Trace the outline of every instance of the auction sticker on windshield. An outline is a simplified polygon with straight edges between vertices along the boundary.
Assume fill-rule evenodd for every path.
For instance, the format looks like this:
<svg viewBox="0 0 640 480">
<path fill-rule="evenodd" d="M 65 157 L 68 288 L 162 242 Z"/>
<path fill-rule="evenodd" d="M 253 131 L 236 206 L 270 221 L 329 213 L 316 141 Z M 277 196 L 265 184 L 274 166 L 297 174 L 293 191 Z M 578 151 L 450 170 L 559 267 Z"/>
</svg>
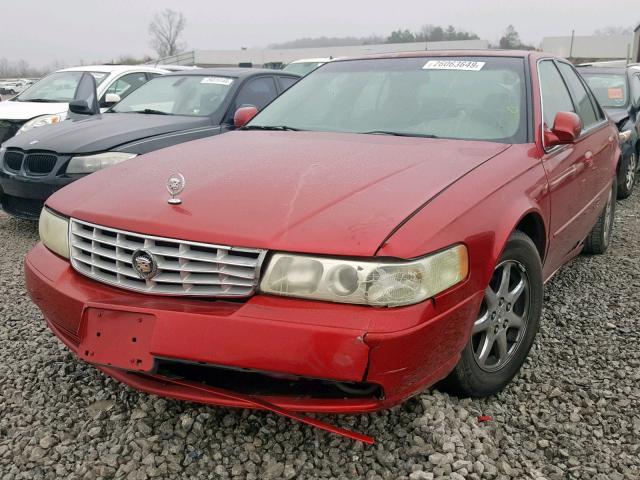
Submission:
<svg viewBox="0 0 640 480">
<path fill-rule="evenodd" d="M 200 84 L 210 84 L 225 85 L 227 86 L 232 84 L 233 83 L 233 79 L 232 78 L 220 77 L 206 77 L 201 80 Z"/>
<path fill-rule="evenodd" d="M 429 60 L 423 67 L 423 69 L 430 70 L 457 70 L 478 71 L 482 69 L 486 62 L 469 61 L 447 60 Z"/>
</svg>

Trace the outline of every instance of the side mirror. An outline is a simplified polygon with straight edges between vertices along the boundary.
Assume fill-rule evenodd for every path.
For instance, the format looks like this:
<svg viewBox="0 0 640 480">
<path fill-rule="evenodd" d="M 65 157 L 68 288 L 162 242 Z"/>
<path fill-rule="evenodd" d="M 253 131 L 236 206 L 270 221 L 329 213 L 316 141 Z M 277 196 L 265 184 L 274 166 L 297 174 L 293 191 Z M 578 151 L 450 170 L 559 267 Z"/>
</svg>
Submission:
<svg viewBox="0 0 640 480">
<path fill-rule="evenodd" d="M 574 143 L 579 136 L 582 130 L 582 122 L 579 116 L 572 112 L 558 112 L 554 120 L 553 129 L 544 131 L 544 143 L 546 147 L 552 147 L 557 145 L 561 145 Z"/>
<path fill-rule="evenodd" d="M 69 111 L 76 114 L 81 115 L 91 115 L 94 113 L 93 111 L 86 101 L 82 100 L 76 100 L 69 103 Z"/>
<path fill-rule="evenodd" d="M 107 93 L 104 98 L 102 106 L 106 108 L 112 106 L 121 101 L 121 97 L 117 94 L 111 93 Z"/>
<path fill-rule="evenodd" d="M 259 110 L 254 106 L 245 106 L 239 108 L 234 115 L 234 126 L 238 128 L 243 126 L 247 124 L 250 120 L 256 116 Z"/>
</svg>

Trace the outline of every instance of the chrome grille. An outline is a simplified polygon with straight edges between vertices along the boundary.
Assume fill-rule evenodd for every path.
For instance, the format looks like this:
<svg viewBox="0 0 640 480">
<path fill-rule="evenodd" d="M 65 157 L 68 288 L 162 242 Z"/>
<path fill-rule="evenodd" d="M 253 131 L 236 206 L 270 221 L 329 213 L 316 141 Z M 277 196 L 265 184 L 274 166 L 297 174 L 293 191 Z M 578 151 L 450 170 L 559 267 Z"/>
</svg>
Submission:
<svg viewBox="0 0 640 480">
<path fill-rule="evenodd" d="M 261 264 L 266 254 L 266 250 L 248 249 L 199 243 L 151 236 L 113 229 L 71 219 L 70 234 L 71 263 L 78 272 L 102 282 L 122 288 L 151 294 L 218 297 L 247 297 L 254 293 L 258 282 Z M 157 273 L 151 279 L 143 280 L 134 268 L 131 257 L 138 250 L 144 250 L 152 255 L 157 265 Z"/>
</svg>

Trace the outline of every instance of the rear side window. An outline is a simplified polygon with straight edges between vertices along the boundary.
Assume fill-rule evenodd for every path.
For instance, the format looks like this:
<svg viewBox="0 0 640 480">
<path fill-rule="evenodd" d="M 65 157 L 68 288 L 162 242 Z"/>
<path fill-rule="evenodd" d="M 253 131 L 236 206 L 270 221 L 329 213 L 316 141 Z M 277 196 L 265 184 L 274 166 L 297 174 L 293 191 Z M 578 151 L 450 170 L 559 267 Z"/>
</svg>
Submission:
<svg viewBox="0 0 640 480">
<path fill-rule="evenodd" d="M 276 86 L 273 77 L 261 77 L 250 80 L 241 87 L 241 89 L 236 98 L 235 107 L 237 109 L 243 106 L 251 105 L 260 110 L 272 101 L 277 95 Z"/>
<path fill-rule="evenodd" d="M 570 94 L 560 74 L 553 61 L 546 60 L 539 63 L 539 76 L 540 80 L 543 109 L 543 117 L 546 128 L 552 129 L 555 117 L 558 112 L 572 112 L 576 113 Z"/>
<path fill-rule="evenodd" d="M 583 127 L 585 130 L 599 121 L 595 108 L 587 91 L 577 74 L 571 66 L 563 62 L 558 62 L 559 68 L 566 82 L 577 109 L 583 123 Z"/>
<path fill-rule="evenodd" d="M 296 77 L 288 77 L 280 76 L 278 77 L 277 77 L 280 84 L 281 89 L 283 92 L 285 91 L 293 85 L 300 79 Z"/>
</svg>

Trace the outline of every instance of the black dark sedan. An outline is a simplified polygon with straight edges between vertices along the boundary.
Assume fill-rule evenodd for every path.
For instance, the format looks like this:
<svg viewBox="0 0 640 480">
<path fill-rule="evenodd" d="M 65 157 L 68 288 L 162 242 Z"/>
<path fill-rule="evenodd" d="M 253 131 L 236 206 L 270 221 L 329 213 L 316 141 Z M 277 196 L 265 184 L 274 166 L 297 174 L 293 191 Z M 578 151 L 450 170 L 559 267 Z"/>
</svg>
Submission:
<svg viewBox="0 0 640 480">
<path fill-rule="evenodd" d="M 106 113 L 61 123 L 28 131 L 5 142 L 0 150 L 0 201 L 4 210 L 13 216 L 34 219 L 38 217 L 45 200 L 55 191 L 81 177 L 101 169 L 159 149 L 196 139 L 223 133 L 234 128 L 234 115 L 240 107 L 253 106 L 260 110 L 299 79 L 298 75 L 270 70 L 213 68 L 178 72 L 153 79 L 128 96 Z"/>
<path fill-rule="evenodd" d="M 578 70 L 589 85 L 601 106 L 605 109 L 607 113 L 616 123 L 621 133 L 627 132 L 627 140 L 621 143 L 622 159 L 619 165 L 618 178 L 618 198 L 627 198 L 632 192 L 635 183 L 639 165 L 638 159 L 640 154 L 640 65 L 631 65 L 625 68 L 594 66 L 579 66 Z"/>
</svg>

